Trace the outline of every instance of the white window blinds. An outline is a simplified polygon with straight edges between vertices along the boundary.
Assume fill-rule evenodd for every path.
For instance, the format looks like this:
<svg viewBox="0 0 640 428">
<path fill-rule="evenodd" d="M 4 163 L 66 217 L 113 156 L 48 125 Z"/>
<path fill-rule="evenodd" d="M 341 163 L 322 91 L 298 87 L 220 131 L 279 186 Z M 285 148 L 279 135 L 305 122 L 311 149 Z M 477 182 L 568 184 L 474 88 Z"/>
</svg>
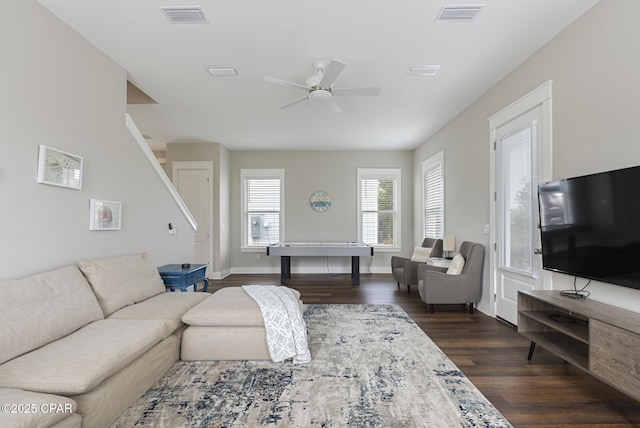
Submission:
<svg viewBox="0 0 640 428">
<path fill-rule="evenodd" d="M 281 226 L 284 171 L 280 170 L 242 170 L 243 230 L 243 247 L 264 247 L 275 243 L 281 240 Z"/>
<path fill-rule="evenodd" d="M 358 169 L 359 179 L 359 230 L 360 240 L 369 245 L 394 247 L 399 245 L 399 202 L 400 170 L 394 169 Z"/>
<path fill-rule="evenodd" d="M 443 167 L 444 161 L 442 151 L 440 153 L 427 160 L 423 164 L 423 177 L 424 209 L 423 213 L 424 231 L 424 236 L 432 238 L 442 238 L 444 235 L 444 180 Z"/>
</svg>

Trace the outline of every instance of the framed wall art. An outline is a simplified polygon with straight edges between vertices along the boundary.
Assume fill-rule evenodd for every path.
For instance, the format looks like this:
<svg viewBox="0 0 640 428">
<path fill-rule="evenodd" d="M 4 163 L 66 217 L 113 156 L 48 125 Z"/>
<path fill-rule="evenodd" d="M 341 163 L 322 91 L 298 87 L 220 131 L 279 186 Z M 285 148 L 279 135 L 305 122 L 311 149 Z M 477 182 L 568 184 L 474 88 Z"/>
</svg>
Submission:
<svg viewBox="0 0 640 428">
<path fill-rule="evenodd" d="M 39 145 L 38 171 L 37 182 L 40 183 L 76 189 L 81 189 L 82 183 L 82 179 L 83 157 L 44 145 Z"/>
<path fill-rule="evenodd" d="M 90 230 L 100 231 L 105 230 L 121 230 L 121 202 L 109 201 L 97 199 L 90 199 Z"/>
</svg>

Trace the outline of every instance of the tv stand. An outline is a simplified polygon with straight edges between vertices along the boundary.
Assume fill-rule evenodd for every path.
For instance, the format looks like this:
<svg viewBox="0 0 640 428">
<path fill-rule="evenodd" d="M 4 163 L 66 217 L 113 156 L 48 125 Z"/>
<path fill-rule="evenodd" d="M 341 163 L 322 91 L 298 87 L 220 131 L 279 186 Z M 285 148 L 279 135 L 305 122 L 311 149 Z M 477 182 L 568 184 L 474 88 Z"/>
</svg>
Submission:
<svg viewBox="0 0 640 428">
<path fill-rule="evenodd" d="M 559 291 L 520 291 L 518 295 L 518 332 L 532 341 L 527 359 L 532 359 L 536 344 L 542 346 L 559 357 L 634 398 L 640 401 L 640 314 L 603 303 L 586 299 L 574 299 L 561 296 Z"/>
</svg>

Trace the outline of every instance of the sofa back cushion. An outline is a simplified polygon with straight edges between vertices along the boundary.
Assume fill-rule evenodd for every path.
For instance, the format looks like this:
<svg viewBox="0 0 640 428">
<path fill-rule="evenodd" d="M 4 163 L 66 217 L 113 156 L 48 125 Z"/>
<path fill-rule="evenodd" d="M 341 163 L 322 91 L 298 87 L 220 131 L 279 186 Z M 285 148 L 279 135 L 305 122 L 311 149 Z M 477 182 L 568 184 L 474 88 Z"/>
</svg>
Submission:
<svg viewBox="0 0 640 428">
<path fill-rule="evenodd" d="M 147 253 L 88 260 L 82 260 L 79 264 L 80 268 L 89 282 L 97 298 L 105 317 L 126 306 L 140 302 L 159 294 L 165 292 L 165 287 L 156 267 Z"/>
<path fill-rule="evenodd" d="M 76 266 L 69 266 L 18 280 L 0 282 L 0 364 L 65 336 L 93 321 L 104 318 L 102 311 L 88 283 Z"/>
</svg>

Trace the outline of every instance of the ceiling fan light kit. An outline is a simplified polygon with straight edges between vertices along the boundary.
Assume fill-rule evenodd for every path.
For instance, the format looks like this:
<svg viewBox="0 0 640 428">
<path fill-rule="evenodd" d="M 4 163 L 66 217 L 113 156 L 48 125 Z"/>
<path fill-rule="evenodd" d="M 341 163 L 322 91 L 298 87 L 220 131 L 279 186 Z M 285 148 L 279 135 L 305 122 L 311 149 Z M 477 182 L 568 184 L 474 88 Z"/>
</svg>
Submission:
<svg viewBox="0 0 640 428">
<path fill-rule="evenodd" d="M 327 105 L 332 112 L 337 113 L 343 111 L 333 99 L 333 95 L 362 95 L 367 96 L 379 94 L 381 88 L 335 88 L 335 93 L 333 86 L 335 82 L 346 66 L 344 62 L 337 60 L 325 61 L 327 60 L 317 60 L 312 64 L 316 74 L 307 78 L 304 85 L 268 76 L 263 79 L 268 82 L 284 86 L 289 86 L 307 91 L 307 95 L 303 97 L 289 102 L 278 107 L 280 109 L 288 108 L 304 101 L 310 100 L 323 103 Z"/>
<path fill-rule="evenodd" d="M 332 97 L 332 94 L 330 90 L 326 90 L 319 88 L 321 89 L 316 89 L 310 92 L 309 97 L 312 100 L 318 102 L 326 102 L 326 100 Z"/>
</svg>

